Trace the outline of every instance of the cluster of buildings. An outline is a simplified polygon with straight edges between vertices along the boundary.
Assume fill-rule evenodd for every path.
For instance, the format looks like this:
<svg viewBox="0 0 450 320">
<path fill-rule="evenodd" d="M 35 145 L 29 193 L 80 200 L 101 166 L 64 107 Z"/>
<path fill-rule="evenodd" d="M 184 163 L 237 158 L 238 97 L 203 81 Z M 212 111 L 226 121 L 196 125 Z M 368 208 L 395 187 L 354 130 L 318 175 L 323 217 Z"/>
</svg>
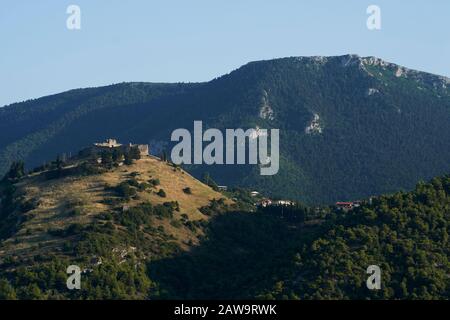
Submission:
<svg viewBox="0 0 450 320">
<path fill-rule="evenodd" d="M 294 201 L 288 200 L 274 200 L 267 198 L 263 198 L 261 199 L 254 204 L 259 207 L 278 206 L 292 206 L 296 204 Z M 218 187 L 219 191 L 227 191 L 229 187 L 221 185 L 219 186 Z M 261 194 L 257 191 L 251 191 L 250 194 L 253 197 L 257 197 Z"/>
<path fill-rule="evenodd" d="M 267 198 L 262 198 L 257 204 L 257 206 L 263 207 L 274 206 L 292 206 L 296 204 L 294 201 L 288 200 L 274 200 Z M 255 191 L 252 191 L 250 195 L 254 197 L 259 195 L 259 192 Z"/>
<path fill-rule="evenodd" d="M 296 202 L 289 200 L 272 200 L 267 198 L 263 198 L 265 199 L 260 200 L 257 205 L 261 207 L 276 206 L 293 206 L 297 203 Z M 362 202 L 360 201 L 355 201 L 351 202 L 336 202 L 335 205 L 339 210 L 349 211 L 361 206 Z"/>
<path fill-rule="evenodd" d="M 262 207 L 275 206 L 294 206 L 296 203 L 294 201 L 288 200 L 273 200 L 265 198 L 260 201 L 259 200 L 258 206 Z"/>
<path fill-rule="evenodd" d="M 263 198 L 255 203 L 258 207 L 281 206 L 292 206 L 296 205 L 296 202 L 289 200 L 274 200 L 267 198 Z M 353 209 L 361 206 L 363 201 L 357 200 L 355 201 L 344 202 L 342 201 L 335 203 L 335 207 L 340 210 L 347 211 L 353 210 Z M 260 195 L 258 191 L 251 191 L 250 194 L 252 197 L 256 197 Z M 218 186 L 220 191 L 227 191 L 227 186 Z M 372 199 L 371 197 L 368 202 L 371 203 Z"/>
<path fill-rule="evenodd" d="M 289 200 L 273 200 L 266 198 L 264 198 L 258 202 L 257 205 L 261 207 L 276 206 L 292 206 L 296 204 L 296 202 Z M 360 201 L 354 201 L 350 202 L 336 202 L 335 205 L 339 210 L 349 211 L 361 206 L 362 202 Z"/>
<path fill-rule="evenodd" d="M 348 211 L 360 206 L 361 206 L 362 201 L 354 201 L 352 202 L 336 202 L 335 205 L 338 209 L 346 211 Z"/>
</svg>

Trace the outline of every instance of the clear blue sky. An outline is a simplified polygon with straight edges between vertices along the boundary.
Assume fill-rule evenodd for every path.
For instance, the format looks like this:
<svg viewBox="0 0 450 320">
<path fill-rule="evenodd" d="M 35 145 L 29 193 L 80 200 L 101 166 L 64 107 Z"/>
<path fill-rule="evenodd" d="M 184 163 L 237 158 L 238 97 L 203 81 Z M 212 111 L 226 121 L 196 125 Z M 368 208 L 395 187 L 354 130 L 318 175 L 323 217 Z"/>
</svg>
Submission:
<svg viewBox="0 0 450 320">
<path fill-rule="evenodd" d="M 412 68 L 450 76 L 450 0 L 327 0 L 258 0 L 127 0 L 39 0 L 0 0 L 0 106 L 15 102 L 81 87 L 98 86 L 127 81 L 171 82 L 206 81 L 235 69 L 249 61 L 289 56 L 318 55 L 337 55 L 351 53 L 376 56 Z M 382 31 L 369 31 L 366 26 L 366 7 L 371 4 L 380 5 L 382 15 Z M 66 7 L 75 3 L 81 7 L 81 31 L 71 31 L 66 28 Z"/>
</svg>

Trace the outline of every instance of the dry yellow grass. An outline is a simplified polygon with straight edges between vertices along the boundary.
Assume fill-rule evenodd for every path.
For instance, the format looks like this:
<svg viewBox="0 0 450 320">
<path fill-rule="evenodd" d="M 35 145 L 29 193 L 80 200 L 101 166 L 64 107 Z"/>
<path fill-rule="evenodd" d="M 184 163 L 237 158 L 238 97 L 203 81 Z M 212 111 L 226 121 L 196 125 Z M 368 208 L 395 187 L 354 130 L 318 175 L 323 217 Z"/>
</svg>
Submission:
<svg viewBox="0 0 450 320">
<path fill-rule="evenodd" d="M 226 198 L 224 196 L 194 178 L 182 169 L 177 169 L 165 162 L 153 157 L 147 157 L 137 161 L 129 166 L 122 166 L 103 174 L 84 177 L 69 177 L 47 181 L 38 175 L 27 178 L 16 185 L 18 192 L 24 195 L 26 199 L 38 199 L 41 205 L 26 214 L 34 217 L 25 223 L 19 232 L 12 238 L 5 241 L 3 246 L 0 250 L 0 258 L 4 253 L 28 254 L 39 247 L 49 248 L 58 246 L 63 240 L 48 235 L 48 230 L 65 228 L 74 223 L 86 224 L 95 221 L 93 217 L 99 214 L 107 212 L 113 208 L 101 201 L 113 195 L 109 192 L 104 190 L 106 186 L 115 186 L 122 182 L 130 179 L 132 173 L 139 173 L 134 178 L 140 182 L 147 182 L 151 179 L 159 179 L 160 184 L 154 188 L 138 193 L 139 197 L 129 201 L 128 206 L 132 207 L 146 201 L 150 201 L 154 205 L 170 201 L 178 201 L 181 211 L 176 213 L 174 219 L 179 219 L 181 214 L 187 214 L 190 220 L 208 219 L 198 210 L 203 206 L 207 206 L 212 199 Z M 174 228 L 167 219 L 156 222 L 165 228 L 166 232 L 174 236 L 179 244 L 186 249 L 185 243 L 190 240 L 195 244 L 198 238 L 186 228 Z M 83 214 L 74 216 L 68 214 L 74 208 L 79 208 Z M 163 198 L 155 193 L 162 188 L 167 195 Z M 187 187 L 191 188 L 192 194 L 187 194 L 182 190 Z M 227 199 L 227 203 L 233 203 Z"/>
</svg>

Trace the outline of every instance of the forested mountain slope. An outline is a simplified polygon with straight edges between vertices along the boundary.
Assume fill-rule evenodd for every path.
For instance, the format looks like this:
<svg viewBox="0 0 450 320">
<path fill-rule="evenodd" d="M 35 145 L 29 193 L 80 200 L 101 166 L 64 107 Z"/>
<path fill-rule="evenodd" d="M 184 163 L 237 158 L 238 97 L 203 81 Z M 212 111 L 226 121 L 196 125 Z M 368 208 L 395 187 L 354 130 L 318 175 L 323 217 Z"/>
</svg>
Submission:
<svg viewBox="0 0 450 320">
<path fill-rule="evenodd" d="M 198 177 L 207 171 L 219 184 L 251 187 L 275 197 L 295 198 L 308 203 L 328 203 L 339 200 L 355 199 L 402 189 L 412 190 L 417 181 L 446 173 L 450 171 L 450 94 L 449 79 L 426 73 L 412 70 L 375 58 L 346 55 L 337 57 L 298 57 L 252 62 L 226 75 L 206 83 L 188 84 L 165 84 L 125 83 L 107 87 L 77 90 L 0 108 L 0 172 L 4 173 L 13 160 L 24 159 L 29 168 L 54 158 L 56 154 L 73 152 L 93 142 L 113 136 L 121 141 L 150 143 L 152 151 L 170 150 L 170 134 L 176 128 L 186 128 L 193 131 L 193 120 L 203 120 L 204 127 L 229 128 L 280 128 L 280 170 L 277 175 L 261 177 L 257 167 L 243 166 L 193 166 L 188 169 Z"/>
<path fill-rule="evenodd" d="M 332 206 L 310 207 L 299 204 L 292 206 L 271 206 L 255 209 L 252 198 L 246 190 L 231 190 L 222 195 L 176 166 L 152 157 L 144 157 L 120 166 L 115 159 L 111 162 L 81 161 L 65 163 L 56 160 L 50 167 L 24 176 L 21 166 L 14 166 L 0 185 L 0 299 L 401 299 L 448 299 L 450 280 L 449 247 L 450 217 L 450 176 L 435 178 L 428 183 L 419 183 L 414 191 L 376 197 L 348 212 Z M 81 290 L 69 290 L 66 285 L 68 265 L 78 265 L 82 271 Z M 381 290 L 368 290 L 366 286 L 367 268 L 370 264 L 381 267 Z"/>
</svg>

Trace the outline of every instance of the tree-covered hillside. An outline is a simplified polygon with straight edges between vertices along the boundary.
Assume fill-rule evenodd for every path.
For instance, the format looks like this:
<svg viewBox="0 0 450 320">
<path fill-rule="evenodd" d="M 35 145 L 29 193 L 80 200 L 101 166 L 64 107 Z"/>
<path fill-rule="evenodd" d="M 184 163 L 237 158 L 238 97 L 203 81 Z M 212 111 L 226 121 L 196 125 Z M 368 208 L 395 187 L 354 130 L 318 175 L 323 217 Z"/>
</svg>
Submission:
<svg viewBox="0 0 450 320">
<path fill-rule="evenodd" d="M 207 171 L 221 185 L 237 185 L 257 189 L 275 197 L 295 198 L 307 203 L 329 203 L 339 200 L 356 199 L 403 189 L 409 190 L 421 179 L 428 179 L 450 171 L 450 94 L 449 79 L 412 70 L 371 57 L 363 58 L 351 55 L 336 57 L 287 58 L 250 63 L 226 75 L 206 83 L 192 84 L 162 84 L 128 83 L 108 87 L 77 90 L 0 108 L 0 172 L 5 173 L 12 161 L 22 159 L 30 168 L 54 158 L 56 154 L 73 152 L 93 141 L 113 137 L 120 140 L 151 144 L 151 149 L 157 153 L 170 150 L 170 134 L 176 128 L 186 128 L 193 131 L 193 120 L 202 120 L 205 128 L 280 128 L 280 172 L 274 176 L 260 176 L 258 168 L 249 166 L 193 166 L 188 169 L 200 178 Z"/>
<path fill-rule="evenodd" d="M 85 163 L 75 167 L 56 161 L 50 167 L 26 176 L 21 165 L 15 164 L 0 186 L 0 299 L 449 299 L 450 287 L 449 239 L 450 225 L 450 176 L 436 178 L 427 183 L 419 183 L 414 191 L 376 197 L 349 212 L 333 207 L 271 206 L 254 210 L 251 197 L 245 190 L 235 189 L 221 195 L 173 165 L 154 159 L 142 159 L 117 168 L 114 162 Z M 80 290 L 69 290 L 66 285 L 68 265 L 78 265 L 83 270 Z M 366 268 L 377 264 L 381 269 L 381 290 L 368 290 L 366 286 Z"/>
<path fill-rule="evenodd" d="M 284 275 L 278 276 L 275 286 L 270 290 L 264 290 L 262 297 L 269 298 L 297 297 L 311 299 L 364 299 L 368 298 L 385 299 L 450 299 L 450 244 L 449 240 L 450 224 L 450 176 L 432 179 L 430 183 L 419 183 L 413 192 L 401 192 L 373 199 L 372 204 L 367 204 L 344 215 L 332 214 L 320 235 L 297 251 Z M 382 270 L 381 290 L 369 291 L 366 286 L 366 270 L 369 265 L 378 265 Z"/>
<path fill-rule="evenodd" d="M 165 298 L 198 299 L 253 299 L 450 299 L 450 248 L 449 244 L 450 220 L 450 176 L 434 179 L 429 183 L 420 183 L 413 192 L 401 192 L 388 196 L 382 196 L 348 213 L 332 208 L 317 210 L 305 207 L 290 208 L 270 207 L 252 215 L 236 214 L 220 216 L 210 226 L 208 241 L 190 253 L 150 263 L 151 278 L 160 284 L 158 294 Z M 381 269 L 381 290 L 370 290 L 366 287 L 367 269 L 371 265 L 378 265 Z"/>
<path fill-rule="evenodd" d="M 156 285 L 148 278 L 146 263 L 181 252 L 200 242 L 206 222 L 214 216 L 239 207 L 224 195 L 197 180 L 177 166 L 153 157 L 145 156 L 128 149 L 103 149 L 100 155 L 83 150 L 82 155 L 64 161 L 60 157 L 46 166 L 35 168 L 31 174 L 24 173 L 23 163 L 15 162 L 0 183 L 0 299 L 142 299 L 147 298 Z M 82 290 L 72 292 L 66 285 L 67 276 L 66 269 L 74 264 L 82 270 Z"/>
</svg>

